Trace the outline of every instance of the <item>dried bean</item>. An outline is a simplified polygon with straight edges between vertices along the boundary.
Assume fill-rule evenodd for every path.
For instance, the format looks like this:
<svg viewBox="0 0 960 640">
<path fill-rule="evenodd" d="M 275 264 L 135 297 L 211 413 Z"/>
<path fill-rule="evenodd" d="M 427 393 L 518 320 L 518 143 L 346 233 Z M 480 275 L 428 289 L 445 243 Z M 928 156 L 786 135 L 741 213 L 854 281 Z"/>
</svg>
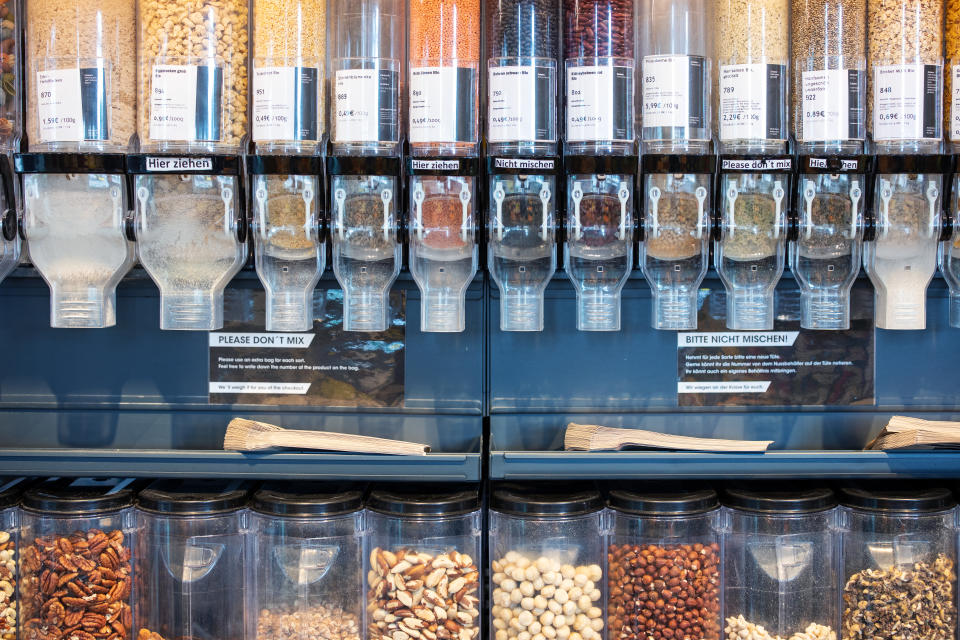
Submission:
<svg viewBox="0 0 960 640">
<path fill-rule="evenodd" d="M 565 29 L 564 34 L 565 58 L 613 57 L 630 58 L 634 57 L 634 0 L 564 0 Z"/>
<path fill-rule="evenodd" d="M 487 52 L 488 58 L 507 57 L 531 57 L 554 58 L 558 55 L 558 0 L 489 0 L 487 9 L 489 18 Z"/>
</svg>

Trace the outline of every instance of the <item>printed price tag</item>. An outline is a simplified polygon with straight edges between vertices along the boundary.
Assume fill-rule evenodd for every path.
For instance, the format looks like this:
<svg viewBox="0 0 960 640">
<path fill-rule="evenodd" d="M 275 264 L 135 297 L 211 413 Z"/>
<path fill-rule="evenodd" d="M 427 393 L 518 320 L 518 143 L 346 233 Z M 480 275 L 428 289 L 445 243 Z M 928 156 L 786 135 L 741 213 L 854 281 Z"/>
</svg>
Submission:
<svg viewBox="0 0 960 640">
<path fill-rule="evenodd" d="M 723 141 L 745 139 L 783 139 L 787 137 L 782 116 L 782 101 L 786 93 L 785 65 L 746 64 L 742 65 L 722 65 L 720 69 L 720 92 L 719 103 L 720 137 Z"/>
<path fill-rule="evenodd" d="M 683 127 L 702 128 L 705 122 L 704 77 L 704 58 L 695 56 L 648 56 L 643 59 L 642 76 L 642 121 L 644 127 Z"/>
<path fill-rule="evenodd" d="M 554 70 L 546 67 L 520 66 L 491 67 L 489 75 L 488 125 L 488 139 L 493 142 L 508 142 L 513 141 L 532 142 L 549 139 L 550 123 L 550 101 L 554 99 L 552 88 L 555 83 Z"/>
<path fill-rule="evenodd" d="M 337 142 L 372 142 L 397 140 L 397 110 L 397 73 L 389 70 L 365 69 L 337 70 L 335 84 L 335 138 Z"/>
<path fill-rule="evenodd" d="M 219 141 L 221 137 L 221 107 L 223 83 L 223 69 L 218 67 L 190 65 L 154 65 L 152 69 L 152 86 L 150 100 L 150 137 L 155 140 L 190 141 Z"/>
<path fill-rule="evenodd" d="M 862 97 L 863 73 L 857 70 L 822 70 L 818 71 L 803 71 L 802 76 L 802 135 L 804 141 L 859 140 L 865 138 Z"/>
<path fill-rule="evenodd" d="M 591 66 L 587 67 L 571 67 L 567 69 L 567 140 L 575 142 L 602 140 L 626 141 L 632 138 L 629 120 L 632 109 L 632 69 L 628 67 Z"/>
<path fill-rule="evenodd" d="M 474 110 L 473 99 L 473 68 L 439 67 L 411 67 L 410 80 L 410 141 L 415 143 L 460 141 L 469 143 L 474 137 L 472 114 Z"/>
<path fill-rule="evenodd" d="M 875 140 L 908 140 L 940 137 L 940 124 L 937 117 L 937 98 L 940 94 L 941 68 L 937 65 L 889 65 L 876 67 L 874 73 L 874 102 L 873 131 Z"/>
<path fill-rule="evenodd" d="M 88 68 L 68 68 L 37 72 L 39 139 L 43 142 L 74 142 L 104 140 L 109 139 L 105 71 L 103 67 Z"/>
<path fill-rule="evenodd" d="M 280 140 L 303 140 L 314 141 L 318 139 L 318 90 L 320 79 L 319 69 L 304 67 L 263 67 L 254 69 L 253 86 L 253 139 L 257 141 Z"/>
</svg>

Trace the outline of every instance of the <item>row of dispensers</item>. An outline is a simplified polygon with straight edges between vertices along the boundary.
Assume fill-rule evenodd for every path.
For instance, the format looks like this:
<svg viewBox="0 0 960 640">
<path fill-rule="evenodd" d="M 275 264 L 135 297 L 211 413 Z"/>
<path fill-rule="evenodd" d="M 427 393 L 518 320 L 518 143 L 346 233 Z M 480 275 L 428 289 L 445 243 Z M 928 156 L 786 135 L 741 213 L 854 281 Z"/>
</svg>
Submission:
<svg viewBox="0 0 960 640">
<path fill-rule="evenodd" d="M 577 329 L 585 331 L 619 331 L 621 291 L 631 273 L 639 268 L 653 292 L 653 327 L 666 330 L 695 330 L 702 282 L 712 264 L 726 289 L 727 327 L 733 330 L 771 330 L 774 322 L 774 290 L 788 264 L 801 289 L 803 328 L 839 331 L 850 327 L 850 291 L 863 265 L 875 288 L 875 326 L 887 329 L 924 329 L 926 289 L 939 266 L 950 287 L 950 325 L 960 327 L 960 228 L 956 198 L 950 195 L 957 159 L 946 155 L 868 156 L 736 156 L 684 155 L 446 158 L 303 156 L 201 156 L 23 153 L 1 172 L 6 209 L 0 277 L 27 258 L 51 287 L 51 326 L 87 328 L 114 326 L 116 285 L 138 260 L 161 291 L 161 329 L 214 330 L 223 326 L 223 290 L 253 252 L 255 268 L 266 291 L 266 330 L 303 331 L 313 328 L 312 293 L 329 260 L 344 295 L 344 330 L 383 331 L 391 324 L 389 291 L 404 266 L 421 289 L 421 330 L 452 333 L 465 330 L 465 292 L 483 263 L 499 290 L 501 331 L 540 331 L 544 325 L 544 291 L 561 263 L 577 293 Z"/>
</svg>

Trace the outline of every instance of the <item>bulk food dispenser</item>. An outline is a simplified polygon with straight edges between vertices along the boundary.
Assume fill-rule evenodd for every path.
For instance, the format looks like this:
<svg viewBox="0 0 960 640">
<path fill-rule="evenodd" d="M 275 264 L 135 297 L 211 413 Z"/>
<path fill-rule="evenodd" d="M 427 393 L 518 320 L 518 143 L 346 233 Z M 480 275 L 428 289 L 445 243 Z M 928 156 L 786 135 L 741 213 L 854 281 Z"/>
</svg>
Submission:
<svg viewBox="0 0 960 640">
<path fill-rule="evenodd" d="M 652 326 L 662 330 L 692 330 L 697 328 L 698 292 L 708 268 L 716 157 L 711 154 L 712 123 L 711 119 L 713 3 L 709 0 L 678 2 L 667 0 L 643 0 L 639 19 L 640 30 L 642 93 L 640 104 L 642 128 L 642 183 L 643 241 L 640 245 L 640 264 L 652 291 Z"/>
<path fill-rule="evenodd" d="M 950 234 L 940 244 L 938 257 L 941 271 L 949 289 L 949 322 L 952 327 L 960 328 L 960 176 L 957 171 L 957 156 L 953 156 L 953 163 L 951 183 L 951 192 L 949 214 L 950 220 L 946 221 L 944 226 L 950 228 Z"/>
<path fill-rule="evenodd" d="M 621 291 L 633 267 L 635 183 L 638 166 L 634 139 L 635 13 L 633 0 L 564 0 L 563 11 L 565 83 L 565 112 L 564 179 L 567 200 L 564 265 L 577 293 L 577 329 L 583 331 L 618 331 L 620 327 L 620 301 Z"/>
<path fill-rule="evenodd" d="M 864 244 L 864 265 L 875 289 L 875 325 L 884 329 L 924 329 L 926 322 L 926 291 L 936 269 L 936 257 L 941 228 L 942 193 L 946 163 L 940 155 L 942 132 L 942 47 L 943 1 L 923 2 L 919 0 L 886 0 L 868 4 L 868 19 L 871 107 L 870 131 L 877 154 L 873 198 L 873 240 Z"/>
<path fill-rule="evenodd" d="M 15 156 L 17 172 L 23 175 L 23 234 L 30 246 L 30 259 L 51 289 L 51 327 L 94 328 L 116 325 L 116 286 L 135 261 L 135 248 L 126 236 L 126 222 L 130 201 L 125 174 L 125 156 L 135 132 L 136 104 L 135 77 L 135 1 L 81 3 L 77 1 L 30 0 L 24 4 L 28 16 L 26 66 L 29 83 L 26 120 L 29 152 Z"/>
<path fill-rule="evenodd" d="M 240 158 L 247 129 L 247 1 L 235 0 L 195 7 L 193 2 L 148 0 L 139 4 L 139 78 L 140 104 L 139 131 L 141 155 L 130 157 L 127 170 L 134 176 L 135 228 L 139 260 L 160 290 L 160 329 L 213 330 L 223 327 L 223 290 L 247 259 Z M 183 13 L 183 21 L 170 19 L 171 11 Z"/>
<path fill-rule="evenodd" d="M 22 95 L 23 80 L 17 62 L 20 49 L 21 18 L 19 4 L 11 0 L 0 4 L 0 82 L 0 163 L 0 232 L 0 283 L 19 264 L 21 250 L 21 238 L 18 231 L 16 196 L 17 190 L 14 180 L 11 154 L 21 146 L 22 126 L 20 103 Z"/>
<path fill-rule="evenodd" d="M 172 640 L 183 638 L 198 640 L 239 640 L 245 638 L 244 599 L 244 580 L 247 567 L 249 514 L 245 510 L 249 494 L 247 482 L 233 480 L 171 480 L 156 480 L 138 495 L 136 515 L 140 534 L 136 546 L 136 566 L 137 582 L 135 610 L 138 631 L 136 640 Z"/>
<path fill-rule="evenodd" d="M 478 249 L 476 240 L 478 159 L 478 92 L 481 30 L 480 23 L 481 12 L 479 0 L 410 0 L 408 92 L 409 96 L 408 221 L 409 269 L 421 292 L 421 330 L 427 332 L 459 332 L 465 329 L 465 291 L 476 274 Z"/>
<path fill-rule="evenodd" d="M 557 177 L 559 170 L 557 123 L 557 78 L 560 6 L 557 0 L 547 0 L 537 3 L 524 0 L 504 0 L 491 6 L 487 18 L 487 165 L 488 183 L 487 242 L 488 268 L 500 291 L 500 328 L 504 331 L 541 331 L 543 327 L 543 294 L 556 269 Z"/>
<path fill-rule="evenodd" d="M 400 142 L 401 138 L 400 93 L 404 53 L 404 0 L 340 0 L 331 4 L 333 18 L 331 36 L 333 77 L 331 90 L 335 98 L 332 110 L 331 154 L 327 159 L 332 264 L 335 275 L 344 293 L 344 330 L 349 331 L 384 331 L 390 324 L 389 291 L 401 268 L 402 255 L 400 213 Z"/>
<path fill-rule="evenodd" d="M 863 156 L 866 133 L 866 0 L 832 0 L 818 4 L 794 2 L 792 11 L 794 80 L 793 103 L 793 129 L 800 154 L 795 205 L 798 227 L 796 239 L 790 243 L 790 268 L 801 289 L 801 328 L 843 330 L 850 327 L 850 291 L 860 270 L 865 206 L 871 167 L 868 156 Z"/>
<path fill-rule="evenodd" d="M 726 290 L 728 328 L 735 330 L 771 330 L 774 322 L 774 291 L 784 267 L 793 160 L 786 154 L 788 137 L 787 116 L 789 40 L 789 0 L 721 0 L 715 4 L 715 54 L 719 69 L 716 96 L 719 146 L 721 154 L 717 196 L 720 221 L 715 244 L 715 267 Z"/>
</svg>

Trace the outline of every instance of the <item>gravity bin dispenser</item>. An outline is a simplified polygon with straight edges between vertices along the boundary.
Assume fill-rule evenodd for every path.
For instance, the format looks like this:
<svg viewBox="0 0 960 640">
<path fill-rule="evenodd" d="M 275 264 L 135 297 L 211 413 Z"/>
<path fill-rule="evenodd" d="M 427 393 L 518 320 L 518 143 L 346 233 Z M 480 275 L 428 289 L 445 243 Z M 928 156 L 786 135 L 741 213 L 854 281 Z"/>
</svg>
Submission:
<svg viewBox="0 0 960 640">
<path fill-rule="evenodd" d="M 874 231 L 872 240 L 864 244 L 864 265 L 875 290 L 875 324 L 880 329 L 923 330 L 926 324 L 926 292 L 937 266 L 937 255 L 942 225 L 941 214 L 945 178 L 949 171 L 949 157 L 938 155 L 877 155 L 873 202 Z"/>
<path fill-rule="evenodd" d="M 940 246 L 939 261 L 941 270 L 949 288 L 949 321 L 951 327 L 960 328 L 960 183 L 960 177 L 957 173 L 958 156 L 952 156 L 952 174 L 950 178 L 951 190 L 949 200 L 949 213 L 944 225 L 944 232 L 941 236 L 943 240 Z"/>
<path fill-rule="evenodd" d="M 421 292 L 421 330 L 425 332 L 462 332 L 465 328 L 465 292 L 477 272 L 478 260 L 476 201 L 476 187 L 479 162 L 476 158 L 407 158 L 407 171 L 409 183 L 408 236 L 410 271 Z"/>
<path fill-rule="evenodd" d="M 581 331 L 619 331 L 621 326 L 621 292 L 633 267 L 635 237 L 634 192 L 638 160 L 636 156 L 577 156 L 564 157 L 564 171 L 567 194 L 564 261 L 566 271 L 575 288 L 577 296 L 577 329 Z"/>
<path fill-rule="evenodd" d="M 817 330 L 846 330 L 850 328 L 850 292 L 860 270 L 864 229 L 864 214 L 869 186 L 866 181 L 871 177 L 871 158 L 867 156 L 800 156 L 795 206 L 797 225 L 796 237 L 790 244 L 790 267 L 801 289 L 801 328 Z"/>
<path fill-rule="evenodd" d="M 51 291 L 50 324 L 56 328 L 102 328 L 116 325 L 116 287 L 135 262 L 135 247 L 128 234 L 127 223 L 130 198 L 123 154 L 46 153 L 19 153 L 15 157 L 16 172 L 21 175 L 24 198 L 21 232 L 29 244 L 31 262 L 47 283 Z"/>
<path fill-rule="evenodd" d="M 542 331 L 544 326 L 544 292 L 557 267 L 556 240 L 556 195 L 559 158 L 525 158 L 488 156 L 489 196 L 487 251 L 489 271 L 500 292 L 500 327 L 502 331 Z"/>
<path fill-rule="evenodd" d="M 772 330 L 774 323 L 774 293 L 785 266 L 788 215 L 794 165 L 792 156 L 720 156 L 717 199 L 720 219 L 715 232 L 715 268 L 726 290 L 727 329 L 735 330 Z"/>
<path fill-rule="evenodd" d="M 400 159 L 394 156 L 334 156 L 327 157 L 327 168 L 330 184 L 330 226 L 333 271 L 344 293 L 344 330 L 370 332 L 387 330 L 390 322 L 389 292 L 402 267 L 402 232 L 399 213 Z"/>
<path fill-rule="evenodd" d="M 216 330 L 222 328 L 224 288 L 247 260 L 245 206 L 240 161 L 236 155 L 180 156 L 159 154 L 155 155 L 133 155 L 128 158 L 128 171 L 134 179 L 135 217 L 134 229 L 140 262 L 160 290 L 160 328 L 164 330 Z"/>
<path fill-rule="evenodd" d="M 716 155 L 664 155 L 652 154 L 642 156 L 642 186 L 643 239 L 640 256 L 641 267 L 652 292 L 652 324 L 656 330 L 696 330 L 698 323 L 698 290 L 708 270 Z"/>
<path fill-rule="evenodd" d="M 322 176 L 323 164 L 320 156 L 288 156 L 256 155 L 247 157 L 247 170 L 250 182 L 251 233 L 254 245 L 256 271 L 266 293 L 266 331 L 309 331 L 313 324 L 313 293 L 325 267 L 327 251 L 323 212 L 326 201 Z"/>
</svg>

